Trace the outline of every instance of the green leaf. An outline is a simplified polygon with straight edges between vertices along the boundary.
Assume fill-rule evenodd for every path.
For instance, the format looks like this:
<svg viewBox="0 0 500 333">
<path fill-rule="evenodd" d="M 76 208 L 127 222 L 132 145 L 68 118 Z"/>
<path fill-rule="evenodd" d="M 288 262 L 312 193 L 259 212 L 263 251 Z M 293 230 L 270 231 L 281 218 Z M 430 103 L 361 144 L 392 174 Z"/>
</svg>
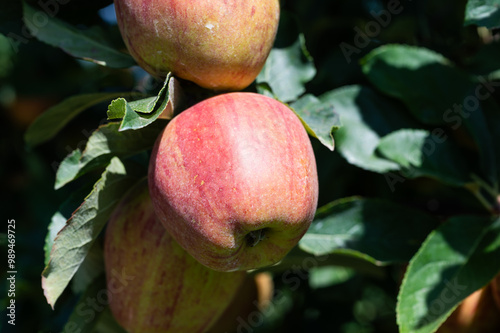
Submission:
<svg viewBox="0 0 500 333">
<path fill-rule="evenodd" d="M 327 287 L 337 284 L 343 283 L 347 281 L 356 275 L 356 271 L 350 268 L 343 267 L 337 266 L 327 266 L 323 267 L 314 267 L 310 269 L 309 274 L 309 284 L 312 289 L 315 289 Z"/>
<path fill-rule="evenodd" d="M 318 98 L 322 103 L 333 105 L 335 113 L 339 114 L 342 125 L 334 134 L 337 149 L 340 153 L 349 163 L 364 169 L 381 173 L 400 169 L 398 164 L 375 155 L 375 151 L 381 137 L 393 131 L 403 127 L 409 128 L 418 126 L 401 109 L 400 105 L 366 87 L 358 86 L 346 86 L 326 93 Z"/>
<path fill-rule="evenodd" d="M 481 108 L 481 102 L 491 95 L 491 91 L 495 85 L 489 84 L 482 78 L 475 79 L 457 69 L 443 56 L 427 49 L 397 45 L 388 45 L 377 48 L 363 59 L 363 70 L 373 84 L 385 93 L 401 100 L 416 117 L 425 124 L 434 125 L 443 125 L 457 131 L 463 124 L 474 140 L 480 152 L 480 168 L 486 181 L 492 188 L 497 188 L 496 163 L 492 141 Z"/>
<path fill-rule="evenodd" d="M 77 178 L 80 171 L 83 167 L 80 161 L 82 157 L 82 152 L 80 149 L 76 149 L 65 158 L 59 165 L 56 174 L 54 189 L 59 189 L 66 184 L 71 181 Z"/>
<path fill-rule="evenodd" d="M 103 173 L 101 179 L 96 182 L 92 191 L 81 205 L 73 214 L 64 227 L 58 234 L 54 241 L 49 262 L 42 273 L 42 285 L 47 302 L 53 307 L 55 303 L 66 287 L 84 260 L 93 243 L 109 218 L 111 213 L 123 194 L 138 180 L 139 176 L 115 157 Z"/>
<path fill-rule="evenodd" d="M 166 125 L 166 121 L 158 121 L 150 126 L 137 130 L 119 132 L 120 123 L 110 123 L 99 127 L 89 138 L 84 151 L 76 150 L 66 157 L 60 164 L 56 174 L 55 189 L 58 189 L 88 172 L 100 168 L 105 167 L 113 157 L 125 158 L 150 149 L 159 135 Z"/>
<path fill-rule="evenodd" d="M 26 132 L 24 137 L 27 145 L 33 147 L 41 144 L 51 139 L 66 125 L 79 114 L 89 108 L 100 103 L 122 96 L 127 95 L 134 96 L 138 94 L 134 93 L 96 93 L 94 94 L 86 94 L 73 96 L 66 99 L 55 106 L 50 108 L 40 115 L 31 125 Z"/>
<path fill-rule="evenodd" d="M 115 321 L 108 306 L 109 301 L 113 296 L 111 292 L 106 287 L 106 279 L 103 273 L 91 282 L 85 291 L 80 297 L 62 331 L 63 332 L 101 332 L 126 333 L 124 329 Z"/>
<path fill-rule="evenodd" d="M 465 13 L 465 20 L 464 25 L 475 25 L 482 26 L 486 27 L 490 29 L 500 26 L 500 0 L 468 0 Z"/>
<path fill-rule="evenodd" d="M 490 131 L 488 123 L 492 121 L 493 118 L 489 119 L 486 118 L 483 110 L 482 103 L 478 102 L 477 107 L 466 114 L 464 110 L 462 121 L 467 131 L 469 132 L 479 151 L 479 168 L 482 174 L 482 178 L 487 182 L 494 192 L 498 191 L 497 164 L 495 153 L 497 148 Z M 492 107 L 495 103 L 491 98 L 488 105 Z M 497 128 L 491 129 L 493 133 L 498 132 Z M 494 193 L 495 196 L 498 193 Z"/>
<path fill-rule="evenodd" d="M 86 30 L 81 30 L 45 13 L 34 8 L 24 2 L 24 21 L 33 36 L 42 41 L 50 45 L 60 48 L 72 56 L 84 59 L 105 66 L 116 68 L 125 68 L 133 66 L 136 64 L 133 58 L 129 55 L 121 52 L 113 47 L 104 37 L 104 33 L 101 28 L 97 27 Z M 42 18 L 44 20 L 44 24 L 39 23 Z"/>
<path fill-rule="evenodd" d="M 493 220 L 487 217 L 465 216 L 452 218 L 430 234 L 416 255 L 412 258 L 399 292 L 397 310 L 397 320 L 401 333 L 429 333 L 434 332 L 466 297 L 484 286 L 496 275 L 500 272 L 500 219 Z"/>
<path fill-rule="evenodd" d="M 46 267 L 48 264 L 50 259 L 50 255 L 52 250 L 54 241 L 58 233 L 62 230 L 66 223 L 70 218 L 72 214 L 79 206 L 88 193 L 92 190 L 92 185 L 85 184 L 82 188 L 72 192 L 70 196 L 61 204 L 57 211 L 53 215 L 50 223 L 48 227 L 48 231 L 46 235 L 44 246 L 45 259 L 44 264 Z"/>
<path fill-rule="evenodd" d="M 312 225 L 299 243 L 301 249 L 316 256 L 336 253 L 347 254 L 362 258 L 376 264 L 385 264 L 409 261 L 427 235 L 437 224 L 434 219 L 420 211 L 387 201 L 376 199 L 345 198 L 336 201 L 319 209 Z"/>
<path fill-rule="evenodd" d="M 106 290 L 106 281 L 103 274 L 94 280 L 80 297 L 62 331 L 63 332 L 73 332 L 79 330 L 82 332 L 92 332 L 97 324 L 102 314 L 104 309 L 107 304 L 98 304 L 97 300 L 98 294 L 102 300 L 109 296 L 104 293 Z M 98 305 L 98 311 L 89 306 L 89 300 L 93 300 L 94 305 Z M 88 315 L 83 316 L 82 312 L 88 313 Z M 86 310 L 88 311 L 81 311 Z"/>
<path fill-rule="evenodd" d="M 452 66 L 451 62 L 439 54 L 427 49 L 400 45 L 385 45 L 374 50 L 362 59 L 362 69 L 374 86 L 386 94 L 402 101 L 412 113 L 416 117 L 425 124 L 439 125 L 448 123 L 445 117 L 447 110 L 452 109 L 454 105 L 464 100 L 470 88 L 474 85 L 471 77 Z"/>
<path fill-rule="evenodd" d="M 54 240 L 56 237 L 58 232 L 65 226 L 68 219 L 58 210 L 52 217 L 49 225 L 49 229 L 45 239 L 44 251 L 45 253 L 45 260 L 44 264 L 47 265 L 50 260 L 50 256 Z"/>
<path fill-rule="evenodd" d="M 262 70 L 259 74 L 256 80 L 258 85 L 267 85 L 271 88 L 273 93 L 276 98 L 284 102 L 289 102 L 295 100 L 305 92 L 305 83 L 309 82 L 316 74 L 316 70 L 312 59 L 305 48 L 305 41 L 303 35 L 299 35 L 299 39 L 292 45 L 286 48 L 281 49 L 273 48 Z"/>
<path fill-rule="evenodd" d="M 174 85 L 171 75 L 169 74 L 165 80 L 164 84 L 158 95 L 146 98 L 138 101 L 128 102 L 123 98 L 116 99 L 109 105 L 107 113 L 108 115 L 108 119 L 122 119 L 120 126 L 120 131 L 135 129 L 139 129 L 147 126 L 154 122 L 167 108 L 167 106 L 174 94 Z M 171 116 L 167 114 L 167 118 Z"/>
<path fill-rule="evenodd" d="M 500 167 L 500 145 L 496 143 L 500 142 L 500 131 L 497 129 L 500 128 L 500 106 L 494 99 L 490 99 L 483 104 L 484 118 L 488 120 L 486 122 L 491 138 L 490 147 L 492 147 L 495 158 L 495 165 Z M 500 168 L 496 167 L 496 180 L 500 179 Z M 498 187 L 494 189 L 498 192 Z"/>
<path fill-rule="evenodd" d="M 480 156 L 480 169 L 486 182 L 492 187 L 497 188 L 496 163 L 491 137 L 481 109 L 481 102 L 488 98 L 496 85 L 489 83 L 483 78 L 476 79 L 460 71 L 441 55 L 427 49 L 397 45 L 386 45 L 373 51 L 363 59 L 363 70 L 373 84 L 385 93 L 401 100 L 417 118 L 425 124 L 434 125 L 442 125 L 457 131 L 463 125 L 473 138 L 479 150 Z"/>
<path fill-rule="evenodd" d="M 84 260 L 76 272 L 74 276 L 71 281 L 71 285 L 73 292 L 78 294 L 84 292 L 98 276 L 104 273 L 104 261 L 103 250 L 102 246 L 100 242 L 94 242 Z"/>
<path fill-rule="evenodd" d="M 95 326 L 95 330 L 92 331 L 92 333 L 100 333 L 104 332 L 121 333 L 127 333 L 127 331 L 117 323 L 109 307 L 109 306 L 104 308 L 100 316 L 98 321 Z"/>
<path fill-rule="evenodd" d="M 333 137 L 333 132 L 341 126 L 339 116 L 334 111 L 333 105 L 328 103 L 323 103 L 316 97 L 308 94 L 298 100 L 290 105 L 295 112 L 300 118 L 304 124 L 309 134 L 316 138 L 324 145 L 328 148 L 333 151 L 335 143 Z"/>
<path fill-rule="evenodd" d="M 498 80 L 500 77 L 500 66 L 498 63 L 498 59 L 497 54 L 500 53 L 500 41 L 493 40 L 486 44 L 481 46 L 470 58 L 467 64 L 467 68 L 472 74 L 477 75 L 482 75 L 485 79 L 487 78 L 491 80 Z M 495 81 L 493 88 L 498 89 L 498 84 L 497 85 Z"/>
<path fill-rule="evenodd" d="M 15 53 L 11 44 L 12 43 L 8 38 L 1 34 L 0 35 L 0 78 L 4 78 L 7 77 L 14 67 L 14 63 Z"/>
<path fill-rule="evenodd" d="M 425 130 L 416 130 L 403 129 L 394 132 L 382 138 L 379 143 L 378 150 L 383 156 L 397 163 L 404 168 L 404 175 L 410 178 L 416 178 L 421 176 L 425 176 L 435 178 L 445 183 L 460 187 L 472 182 L 470 178 L 471 171 L 468 165 L 468 161 L 463 157 L 463 153 L 455 146 L 450 141 L 449 137 L 442 131 L 435 130 L 432 134 Z"/>
</svg>

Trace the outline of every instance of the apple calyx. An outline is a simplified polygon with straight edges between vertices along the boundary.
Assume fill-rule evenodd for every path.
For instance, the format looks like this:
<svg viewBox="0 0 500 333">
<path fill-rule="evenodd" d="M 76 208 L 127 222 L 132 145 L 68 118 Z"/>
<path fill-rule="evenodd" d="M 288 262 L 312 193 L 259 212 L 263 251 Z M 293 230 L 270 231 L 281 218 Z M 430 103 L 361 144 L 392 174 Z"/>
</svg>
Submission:
<svg viewBox="0 0 500 333">
<path fill-rule="evenodd" d="M 249 232 L 246 236 L 247 245 L 251 247 L 255 247 L 258 243 L 266 239 L 267 228 L 262 228 L 264 229 L 261 229 Z"/>
</svg>

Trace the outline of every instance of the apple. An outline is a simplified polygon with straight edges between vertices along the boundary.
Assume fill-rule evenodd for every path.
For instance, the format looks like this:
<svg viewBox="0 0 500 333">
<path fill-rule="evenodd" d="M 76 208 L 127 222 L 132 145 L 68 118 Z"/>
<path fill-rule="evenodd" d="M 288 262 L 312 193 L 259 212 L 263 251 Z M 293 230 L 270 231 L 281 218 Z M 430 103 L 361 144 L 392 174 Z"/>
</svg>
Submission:
<svg viewBox="0 0 500 333">
<path fill-rule="evenodd" d="M 124 41 L 130 53 L 141 67 L 154 76 L 163 77 L 169 72 L 180 78 L 192 81 L 202 87 L 217 90 L 241 90 L 252 83 L 264 65 L 274 42 L 280 15 L 279 0 L 249 0 L 245 1 L 223 0 L 115 0 L 115 8 L 119 27 Z"/>
<path fill-rule="evenodd" d="M 495 305 L 495 302 L 492 295 L 492 285 L 488 283 L 488 285 L 478 290 L 470 295 L 461 303 L 436 332 L 437 333 L 496 333 L 500 332 L 500 312 Z"/>
<path fill-rule="evenodd" d="M 263 316 L 263 312 L 268 308 L 273 298 L 274 286 L 271 274 L 268 272 L 260 272 L 254 275 L 248 275 L 244 283 L 230 304 L 216 322 L 207 333 L 237 332 L 239 327 L 248 326 L 249 318 L 252 319 L 256 316 Z"/>
<path fill-rule="evenodd" d="M 499 273 L 491 282 L 491 284 L 492 294 L 496 304 L 499 311 L 500 313 L 500 275 Z"/>
<path fill-rule="evenodd" d="M 249 270 L 277 263 L 296 245 L 308 228 L 315 214 L 318 197 L 318 182 L 315 158 L 310 140 L 302 123 L 292 110 L 274 99 L 259 94 L 238 92 L 224 94 L 209 98 L 193 106 L 174 117 L 158 138 L 153 149 L 149 166 L 149 188 L 157 217 L 181 246 L 201 263 L 212 269 L 222 271 Z"/>
<path fill-rule="evenodd" d="M 146 181 L 132 189 L 118 205 L 111 217 L 105 234 L 104 249 L 105 268 L 109 295 L 109 306 L 116 320 L 129 332 L 149 333 L 154 332 L 206 332 L 224 311 L 245 280 L 246 272 L 223 273 L 211 270 L 200 264 L 179 246 L 155 217 Z"/>
</svg>

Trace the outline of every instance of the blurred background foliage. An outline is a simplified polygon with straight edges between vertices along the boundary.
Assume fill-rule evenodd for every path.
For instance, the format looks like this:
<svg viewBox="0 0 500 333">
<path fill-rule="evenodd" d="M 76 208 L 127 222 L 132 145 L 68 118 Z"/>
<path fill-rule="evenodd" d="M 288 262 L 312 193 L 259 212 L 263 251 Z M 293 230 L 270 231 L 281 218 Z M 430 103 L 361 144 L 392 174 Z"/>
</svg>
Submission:
<svg viewBox="0 0 500 333">
<path fill-rule="evenodd" d="M 28 33 L 22 21 L 22 5 L 20 1 L 3 1 L 0 17 L 0 114 L 2 127 L 0 144 L 2 197 L 1 206 L 3 223 L 1 232 L 5 233 L 7 219 L 16 220 L 16 332 L 60 332 L 78 297 L 67 291 L 53 310 L 46 303 L 40 283 L 44 262 L 43 245 L 50 219 L 61 203 L 90 179 L 79 180 L 55 192 L 54 182 L 57 165 L 74 149 L 83 148 L 87 138 L 97 125 L 106 121 L 106 103 L 94 106 L 69 123 L 56 138 L 36 148 L 28 149 L 22 139 L 26 129 L 38 115 L 69 96 L 84 93 L 124 91 L 143 91 L 148 84 L 147 75 L 137 67 L 129 69 L 113 69 L 77 59 L 59 49 L 40 42 Z M 307 85 L 307 92 L 317 96 L 332 89 L 353 84 L 370 85 L 360 66 L 360 60 L 373 49 L 383 44 L 396 43 L 422 46 L 438 52 L 454 62 L 456 66 L 477 74 L 488 74 L 500 68 L 498 62 L 499 50 L 497 29 L 489 30 L 472 25 L 464 26 L 465 0 L 419 1 L 397 1 L 403 9 L 399 14 L 390 16 L 390 22 L 374 37 L 347 57 L 341 46 L 344 42 L 354 47 L 359 29 L 364 30 L 369 22 L 374 21 L 373 12 L 380 13 L 395 1 L 369 0 L 288 0 L 283 2 L 282 26 L 275 46 L 282 47 L 294 43 L 297 32 L 304 33 L 307 48 L 314 61 L 318 73 Z M 309 271 L 297 264 L 292 271 L 276 271 L 274 276 L 275 288 L 282 291 L 282 299 L 266 317 L 266 323 L 255 332 L 333 332 L 352 333 L 397 332 L 395 308 L 398 291 L 405 265 L 376 266 L 340 258 L 348 268 L 340 266 L 319 267 Z M 396 193 L 391 190 L 384 175 L 352 166 L 337 151 L 331 152 L 314 140 L 320 180 L 321 206 L 336 199 L 352 196 L 379 197 L 408 205 L 442 218 L 460 213 L 482 213 L 484 209 L 463 189 L 458 189 L 428 178 L 409 179 L 399 185 Z M 124 50 L 114 18 L 112 0 L 72 0 L 60 5 L 57 1 L 32 1 L 27 2 L 42 9 L 50 2 L 57 17 L 83 29 L 99 26 L 111 43 Z M 0 322 L 2 332 L 12 331 L 3 310 Z M 7 305 L 6 290 L 1 289 L 2 310 Z M 6 253 L 6 240 L 2 238 L 2 253 Z M 466 148 L 469 140 L 463 137 L 463 144 Z"/>
</svg>

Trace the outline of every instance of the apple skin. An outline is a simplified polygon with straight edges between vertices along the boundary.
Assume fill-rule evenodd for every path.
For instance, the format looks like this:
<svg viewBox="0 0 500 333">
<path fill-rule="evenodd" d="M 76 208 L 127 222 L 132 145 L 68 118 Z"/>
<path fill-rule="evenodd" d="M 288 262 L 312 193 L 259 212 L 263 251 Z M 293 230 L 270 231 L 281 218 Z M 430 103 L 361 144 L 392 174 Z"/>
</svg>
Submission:
<svg viewBox="0 0 500 333">
<path fill-rule="evenodd" d="M 223 312 L 245 280 L 245 272 L 226 273 L 213 271 L 198 263 L 177 244 L 155 217 L 145 179 L 141 184 L 133 188 L 119 204 L 111 217 L 105 234 L 104 255 L 110 308 L 117 322 L 129 332 L 151 333 L 156 332 L 206 332 Z M 116 278 L 117 275 L 127 277 L 122 279 Z"/>
<path fill-rule="evenodd" d="M 215 270 L 226 271 L 255 269 L 277 263 L 296 245 L 308 228 L 315 214 L 318 197 L 318 182 L 315 158 L 310 140 L 299 118 L 285 105 L 271 98 L 256 93 L 225 93 L 205 100 L 180 113 L 166 127 L 155 143 L 149 166 L 149 187 L 156 213 L 162 223 L 183 248 L 204 265 Z"/>
<path fill-rule="evenodd" d="M 492 293 L 493 297 L 497 306 L 497 307 L 500 314 L 500 275 L 498 275 L 491 281 Z"/>
<path fill-rule="evenodd" d="M 114 0 L 118 24 L 124 41 L 130 53 L 141 67 L 154 76 L 163 77 L 169 72 L 180 78 L 192 81 L 202 87 L 217 90 L 242 90 L 252 83 L 262 68 L 274 43 L 280 15 L 279 0 L 166 0 Z"/>
<path fill-rule="evenodd" d="M 447 319 L 443 324 L 435 333 L 496 333 L 500 332 L 500 312 L 495 305 L 492 293 L 492 287 L 491 283 L 486 286 L 478 290 L 467 297 Z"/>
<path fill-rule="evenodd" d="M 263 312 L 270 306 L 273 298 L 274 288 L 274 284 L 272 279 L 272 275 L 268 272 L 261 272 L 254 275 L 248 275 L 244 283 L 230 304 L 216 322 L 207 333 L 236 332 L 241 325 L 241 319 L 245 324 L 250 317 L 255 315 L 256 312 L 263 316 Z"/>
</svg>

